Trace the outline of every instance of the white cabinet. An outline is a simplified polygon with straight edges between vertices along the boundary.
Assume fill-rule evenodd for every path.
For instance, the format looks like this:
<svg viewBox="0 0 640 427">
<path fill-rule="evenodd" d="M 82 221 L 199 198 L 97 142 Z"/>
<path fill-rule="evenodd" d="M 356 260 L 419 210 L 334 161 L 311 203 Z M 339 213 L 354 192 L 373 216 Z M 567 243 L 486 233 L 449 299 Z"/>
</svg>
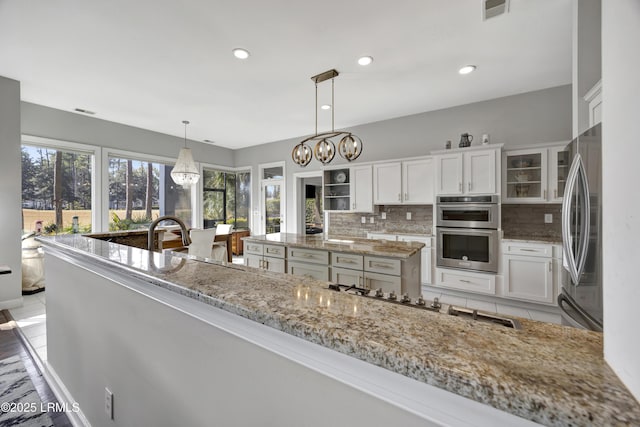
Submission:
<svg viewBox="0 0 640 427">
<path fill-rule="evenodd" d="M 565 182 L 570 164 L 568 151 L 565 150 L 568 142 L 561 145 L 505 151 L 503 155 L 503 203 L 561 203 L 564 193 Z"/>
<path fill-rule="evenodd" d="M 286 273 L 286 262 L 285 258 L 286 250 L 284 246 L 276 245 L 263 244 L 252 242 L 246 242 L 244 246 L 244 264 L 250 267 L 259 268 L 264 270 L 282 273 Z"/>
<path fill-rule="evenodd" d="M 329 252 L 322 250 L 317 250 L 293 247 L 287 247 L 287 272 L 292 275 L 305 276 L 320 280 L 329 281 Z"/>
<path fill-rule="evenodd" d="M 495 295 L 496 291 L 496 274 L 473 272 L 469 271 L 441 268 L 436 268 L 436 285 L 441 287 L 486 294 Z"/>
<path fill-rule="evenodd" d="M 555 304 L 558 286 L 554 277 L 554 270 L 558 268 L 554 255 L 554 246 L 550 244 L 543 244 L 524 242 L 514 242 L 504 241 L 502 251 L 503 255 L 502 264 L 503 286 L 502 297 L 548 304 Z"/>
<path fill-rule="evenodd" d="M 410 161 L 387 163 L 379 163 L 373 165 L 373 174 L 374 204 L 379 205 L 420 204 L 433 204 L 433 158 L 425 158 Z"/>
<path fill-rule="evenodd" d="M 371 165 L 354 167 L 324 170 L 324 210 L 329 211 L 373 212 L 372 175 L 372 169 Z"/>
<path fill-rule="evenodd" d="M 422 284 L 432 284 L 432 263 L 433 251 L 431 243 L 431 237 L 421 236 L 402 235 L 398 235 L 398 241 L 413 241 L 425 244 L 425 247 L 421 249 L 421 280 Z"/>
<path fill-rule="evenodd" d="M 455 152 L 439 154 L 435 156 L 436 168 L 436 194 L 443 195 L 478 194 L 497 194 L 499 175 L 497 169 L 497 160 L 499 148 L 490 149 L 479 149 L 467 151 L 456 150 Z"/>
<path fill-rule="evenodd" d="M 602 83 L 600 79 L 587 93 L 584 97 L 585 101 L 588 103 L 589 119 L 589 127 L 594 126 L 602 121 Z"/>
<path fill-rule="evenodd" d="M 355 212 L 364 212 L 369 213 L 373 212 L 373 178 L 372 167 L 371 165 L 351 167 L 351 174 L 352 178 L 350 187 L 352 204 L 351 210 Z"/>
</svg>

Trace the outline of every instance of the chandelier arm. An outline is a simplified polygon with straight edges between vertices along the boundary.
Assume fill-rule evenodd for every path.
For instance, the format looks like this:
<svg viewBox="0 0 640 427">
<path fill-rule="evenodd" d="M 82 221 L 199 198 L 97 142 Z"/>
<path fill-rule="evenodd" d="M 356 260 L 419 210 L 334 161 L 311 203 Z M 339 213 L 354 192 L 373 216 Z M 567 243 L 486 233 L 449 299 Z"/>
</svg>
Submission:
<svg viewBox="0 0 640 427">
<path fill-rule="evenodd" d="M 315 133 L 317 136 L 318 132 L 318 85 L 316 81 L 315 86 Z"/>
<path fill-rule="evenodd" d="M 334 86 L 335 78 L 333 78 L 331 79 L 332 85 L 332 103 L 331 107 L 332 113 L 332 132 L 335 130 L 334 123 L 335 110 L 334 95 Z"/>
</svg>

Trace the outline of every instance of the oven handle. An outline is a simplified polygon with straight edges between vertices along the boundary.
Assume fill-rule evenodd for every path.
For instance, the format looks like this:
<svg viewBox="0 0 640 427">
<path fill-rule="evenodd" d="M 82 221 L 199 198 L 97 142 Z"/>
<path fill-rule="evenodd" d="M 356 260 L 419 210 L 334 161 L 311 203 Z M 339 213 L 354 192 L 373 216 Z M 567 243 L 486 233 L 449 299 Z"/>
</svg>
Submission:
<svg viewBox="0 0 640 427">
<path fill-rule="evenodd" d="M 498 231 L 497 229 L 488 229 L 466 228 L 456 228 L 436 227 L 437 234 L 440 234 L 448 232 L 457 234 L 474 235 L 497 235 Z"/>
</svg>

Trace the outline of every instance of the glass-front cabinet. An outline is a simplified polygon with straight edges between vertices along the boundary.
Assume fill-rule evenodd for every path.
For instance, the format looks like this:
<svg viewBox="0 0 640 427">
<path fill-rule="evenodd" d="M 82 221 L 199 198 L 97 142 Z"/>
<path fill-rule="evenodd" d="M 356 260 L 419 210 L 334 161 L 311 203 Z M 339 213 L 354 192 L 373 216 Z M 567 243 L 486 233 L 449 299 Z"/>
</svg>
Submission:
<svg viewBox="0 0 640 427">
<path fill-rule="evenodd" d="M 547 202 L 547 149 L 543 150 L 517 150 L 504 153 L 504 173 L 503 180 L 504 192 L 503 194 L 504 202 L 520 203 L 535 202 Z"/>
<path fill-rule="evenodd" d="M 549 148 L 549 198 L 551 202 L 561 203 L 564 195 L 566 181 L 571 163 L 569 156 L 570 153 L 566 150 L 566 145 L 557 147 Z"/>
<path fill-rule="evenodd" d="M 564 149 L 569 142 L 554 146 L 546 146 L 534 149 L 511 150 L 503 152 L 503 203 L 561 203 L 564 193 L 565 182 L 570 164 L 569 153 Z"/>
</svg>

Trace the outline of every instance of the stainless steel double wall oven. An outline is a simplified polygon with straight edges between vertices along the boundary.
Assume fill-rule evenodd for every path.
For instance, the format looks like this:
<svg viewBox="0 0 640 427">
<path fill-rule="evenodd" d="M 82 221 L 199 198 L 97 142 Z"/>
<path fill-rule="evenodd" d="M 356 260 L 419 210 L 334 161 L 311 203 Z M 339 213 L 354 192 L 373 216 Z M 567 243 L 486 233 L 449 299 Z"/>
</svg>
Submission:
<svg viewBox="0 0 640 427">
<path fill-rule="evenodd" d="M 486 195 L 484 196 L 438 196 L 436 208 L 437 266 L 497 273 L 498 269 L 498 260 L 500 213 L 497 195 Z"/>
</svg>

